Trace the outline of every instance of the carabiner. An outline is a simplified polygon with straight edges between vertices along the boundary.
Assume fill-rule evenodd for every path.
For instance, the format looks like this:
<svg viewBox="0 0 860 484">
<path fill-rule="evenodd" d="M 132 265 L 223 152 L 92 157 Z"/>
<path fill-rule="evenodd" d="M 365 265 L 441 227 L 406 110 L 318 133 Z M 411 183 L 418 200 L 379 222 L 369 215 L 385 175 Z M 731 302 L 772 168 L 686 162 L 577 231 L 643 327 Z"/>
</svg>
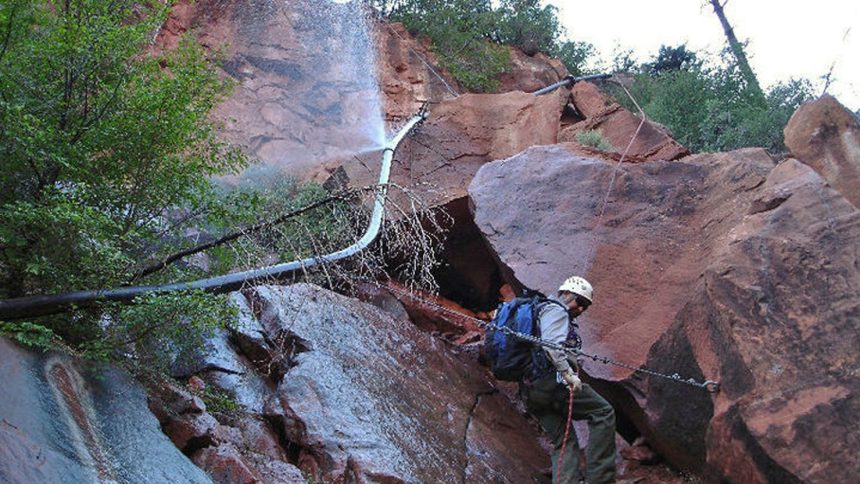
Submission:
<svg viewBox="0 0 860 484">
<path fill-rule="evenodd" d="M 707 380 L 702 385 L 703 388 L 710 393 L 718 393 L 720 390 L 720 383 L 715 381 Z"/>
</svg>

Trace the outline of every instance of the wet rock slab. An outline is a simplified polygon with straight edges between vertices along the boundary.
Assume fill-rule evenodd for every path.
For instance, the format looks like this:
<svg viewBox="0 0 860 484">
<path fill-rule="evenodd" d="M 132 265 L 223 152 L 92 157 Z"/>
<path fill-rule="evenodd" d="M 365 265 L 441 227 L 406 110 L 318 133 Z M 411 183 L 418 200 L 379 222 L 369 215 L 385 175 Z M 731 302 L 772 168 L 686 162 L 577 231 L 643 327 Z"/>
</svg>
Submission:
<svg viewBox="0 0 860 484">
<path fill-rule="evenodd" d="M 287 287 L 265 286 L 255 288 L 251 303 L 260 308 L 260 321 L 272 340 L 281 341 L 290 352 L 290 366 L 276 391 L 285 414 L 283 431 L 286 438 L 302 449 L 298 466 L 306 473 L 321 481 L 348 480 L 379 482 L 531 482 L 549 465 L 545 452 L 540 448 L 534 428 L 489 384 L 485 371 L 472 362 L 459 359 L 440 342 L 378 308 L 310 285 L 300 284 Z"/>
<path fill-rule="evenodd" d="M 0 395 L 0 482 L 19 483 L 52 482 L 120 482 L 153 483 L 173 482 L 206 483 L 211 482 L 208 476 L 181 453 L 159 428 L 159 423 L 147 408 L 146 396 L 142 388 L 120 371 L 105 367 L 90 369 L 65 356 L 54 354 L 38 354 L 24 349 L 4 338 L 0 338 L 0 372 L 3 376 L 3 390 Z"/>
</svg>

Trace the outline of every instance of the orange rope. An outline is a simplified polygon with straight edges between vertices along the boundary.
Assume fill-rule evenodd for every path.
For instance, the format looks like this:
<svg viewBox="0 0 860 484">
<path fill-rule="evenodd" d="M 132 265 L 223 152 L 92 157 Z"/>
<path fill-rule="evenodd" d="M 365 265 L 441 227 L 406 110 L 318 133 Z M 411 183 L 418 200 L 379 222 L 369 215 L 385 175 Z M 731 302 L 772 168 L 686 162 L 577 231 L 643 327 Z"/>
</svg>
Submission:
<svg viewBox="0 0 860 484">
<path fill-rule="evenodd" d="M 561 478 L 561 470 L 566 448 L 566 444 L 569 437 L 572 419 L 572 405 L 574 394 L 574 390 L 572 386 L 569 386 L 569 400 L 568 417 L 560 454 L 558 460 L 556 472 L 556 484 L 560 484 Z"/>
</svg>

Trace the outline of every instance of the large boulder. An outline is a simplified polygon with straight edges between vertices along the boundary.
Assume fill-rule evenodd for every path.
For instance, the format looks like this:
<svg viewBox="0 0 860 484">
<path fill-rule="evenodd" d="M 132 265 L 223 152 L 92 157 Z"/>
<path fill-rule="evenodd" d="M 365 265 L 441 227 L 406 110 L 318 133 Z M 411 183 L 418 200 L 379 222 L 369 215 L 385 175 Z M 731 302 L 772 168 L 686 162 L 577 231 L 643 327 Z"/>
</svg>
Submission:
<svg viewBox="0 0 860 484">
<path fill-rule="evenodd" d="M 551 58 L 541 53 L 537 53 L 533 55 L 528 55 L 516 48 L 508 46 L 511 62 L 507 69 L 497 77 L 500 83 L 499 92 L 518 91 L 533 92 L 559 81 L 569 74 L 567 69 L 560 60 Z"/>
<path fill-rule="evenodd" d="M 701 472 L 712 478 L 740 482 L 849 480 L 859 469 L 852 455 L 856 445 L 858 405 L 850 396 L 860 390 L 858 340 L 854 326 L 860 306 L 860 253 L 860 212 L 812 170 L 792 159 L 776 165 L 762 149 L 686 157 L 681 161 L 623 165 L 577 156 L 574 146 L 534 147 L 517 156 L 485 165 L 474 178 L 469 190 L 476 223 L 497 256 L 509 281 L 551 293 L 570 274 L 582 274 L 595 284 L 595 306 L 579 319 L 587 350 L 636 367 L 645 366 L 670 375 L 676 372 L 685 378 L 721 380 L 722 392 L 714 396 L 694 387 L 587 360 L 584 367 L 594 383 L 657 450 L 677 466 Z"/>
<path fill-rule="evenodd" d="M 856 207 L 860 207 L 860 121 L 855 114 L 840 104 L 838 100 L 827 94 L 818 99 L 802 105 L 793 115 L 784 129 L 785 143 L 792 155 L 810 166 L 824 178 Z"/>
<path fill-rule="evenodd" d="M 209 483 L 211 479 L 178 450 L 159 428 L 159 423 L 147 407 L 147 398 L 142 388 L 121 371 L 107 366 L 89 366 L 62 354 L 33 352 L 24 349 L 4 338 L 0 338 L 0 372 L 3 376 L 3 390 L 0 394 L 0 481 L 11 483 L 57 482 L 124 482 L 157 483 L 170 482 Z"/>
</svg>

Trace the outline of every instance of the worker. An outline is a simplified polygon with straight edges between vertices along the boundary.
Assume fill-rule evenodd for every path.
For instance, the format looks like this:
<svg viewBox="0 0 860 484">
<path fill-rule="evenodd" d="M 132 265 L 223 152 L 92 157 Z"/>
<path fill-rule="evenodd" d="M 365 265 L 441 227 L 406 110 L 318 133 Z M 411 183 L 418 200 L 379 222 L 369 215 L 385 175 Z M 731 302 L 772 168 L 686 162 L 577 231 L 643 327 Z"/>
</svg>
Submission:
<svg viewBox="0 0 860 484">
<path fill-rule="evenodd" d="M 572 420 L 587 420 L 589 432 L 588 444 L 586 450 L 586 469 L 585 482 L 592 484 L 610 483 L 615 481 L 615 419 L 613 407 L 593 389 L 579 379 L 577 362 L 564 351 L 544 347 L 546 355 L 551 364 L 546 374 L 522 381 L 520 391 L 528 412 L 537 419 L 553 443 L 552 468 L 554 483 L 580 483 L 583 479 L 580 469 L 578 444 L 575 431 L 568 427 L 568 407 L 572 389 Z M 574 276 L 564 281 L 559 288 L 556 296 L 548 298 L 554 301 L 543 303 L 538 309 L 541 339 L 557 345 L 568 343 L 574 336 L 574 320 L 584 312 L 593 303 L 593 289 L 590 283 L 582 277 Z M 561 457 L 563 466 L 559 469 L 557 463 Z M 563 446 L 565 455 L 560 456 Z"/>
</svg>

